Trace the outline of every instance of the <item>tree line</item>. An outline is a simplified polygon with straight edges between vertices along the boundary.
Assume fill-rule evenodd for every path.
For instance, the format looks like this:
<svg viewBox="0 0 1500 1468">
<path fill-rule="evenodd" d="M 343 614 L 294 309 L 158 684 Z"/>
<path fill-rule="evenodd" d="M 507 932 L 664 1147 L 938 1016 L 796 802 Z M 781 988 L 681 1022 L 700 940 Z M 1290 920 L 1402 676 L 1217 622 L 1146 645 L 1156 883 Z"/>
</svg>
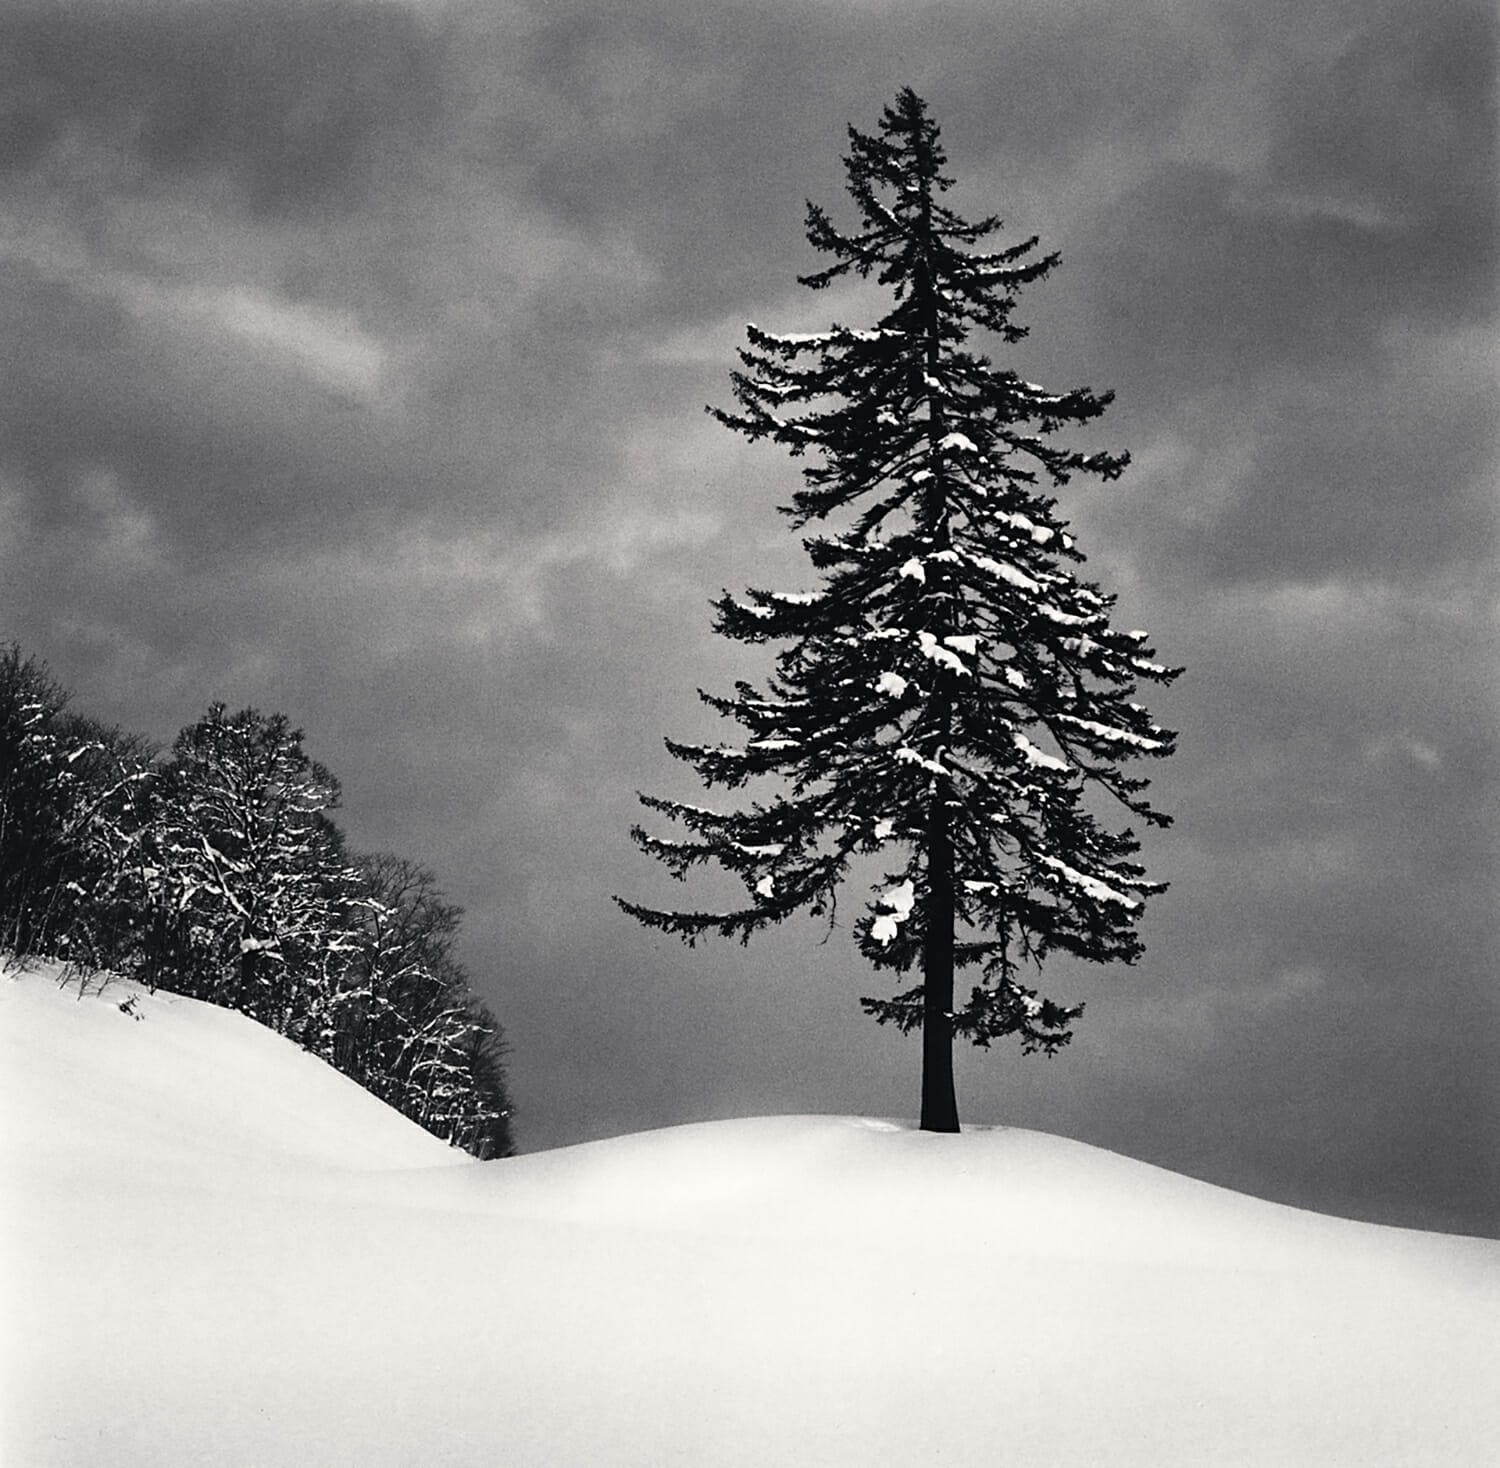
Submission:
<svg viewBox="0 0 1500 1468">
<path fill-rule="evenodd" d="M 454 952 L 461 910 L 443 899 L 432 872 L 398 855 L 353 853 L 330 813 L 339 806 L 339 782 L 303 749 L 303 736 L 284 716 L 214 704 L 163 752 L 143 739 L 70 711 L 68 696 L 41 662 L 14 645 L 0 650 L 0 952 L 58 959 L 84 972 L 108 971 L 163 989 L 239 1010 L 310 1050 L 436 1136 L 482 1159 L 513 1152 L 501 1025 L 474 995 Z"/>
</svg>

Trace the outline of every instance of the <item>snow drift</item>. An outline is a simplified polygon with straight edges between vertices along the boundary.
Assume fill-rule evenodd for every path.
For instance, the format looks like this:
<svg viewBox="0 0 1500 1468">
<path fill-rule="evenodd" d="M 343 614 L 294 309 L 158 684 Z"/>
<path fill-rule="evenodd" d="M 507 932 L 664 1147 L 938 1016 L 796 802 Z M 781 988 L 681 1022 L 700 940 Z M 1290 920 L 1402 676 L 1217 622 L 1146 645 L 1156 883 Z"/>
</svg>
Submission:
<svg viewBox="0 0 1500 1468">
<path fill-rule="evenodd" d="M 710 1465 L 1455 1464 L 1486 1462 L 1500 1431 L 1493 1375 L 1500 1343 L 1500 1244 L 1347 1222 L 1260 1202 L 1059 1138 L 1001 1127 L 934 1137 L 891 1123 L 844 1118 L 779 1118 L 684 1127 L 484 1164 L 454 1153 L 291 1044 L 235 1014 L 117 983 L 83 999 L 45 972 L 0 975 L 0 1096 L 5 1114 L 1 1462 L 32 1465 Z"/>
</svg>

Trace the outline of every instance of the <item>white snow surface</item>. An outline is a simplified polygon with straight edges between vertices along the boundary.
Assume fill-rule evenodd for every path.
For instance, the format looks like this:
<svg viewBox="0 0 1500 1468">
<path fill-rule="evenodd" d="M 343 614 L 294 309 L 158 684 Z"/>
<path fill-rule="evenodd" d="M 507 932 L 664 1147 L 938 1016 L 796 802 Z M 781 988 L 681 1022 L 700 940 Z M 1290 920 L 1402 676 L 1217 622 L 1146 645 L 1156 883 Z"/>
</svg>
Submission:
<svg viewBox="0 0 1500 1468">
<path fill-rule="evenodd" d="M 1500 1415 L 1493 1374 L 1500 1343 L 1500 1244 L 1347 1222 L 1251 1199 L 1056 1136 L 995 1126 L 939 1137 L 900 1123 L 843 1117 L 782 1117 L 685 1126 L 491 1163 L 455 1162 L 455 1154 L 286 1041 L 231 1012 L 117 983 L 81 999 L 46 971 L 0 974 L 0 1280 L 0 1463 L 20 1465 L 238 1465 L 279 1468 L 608 1465 L 612 1468 L 921 1465 L 1464 1465 L 1492 1462 Z"/>
</svg>

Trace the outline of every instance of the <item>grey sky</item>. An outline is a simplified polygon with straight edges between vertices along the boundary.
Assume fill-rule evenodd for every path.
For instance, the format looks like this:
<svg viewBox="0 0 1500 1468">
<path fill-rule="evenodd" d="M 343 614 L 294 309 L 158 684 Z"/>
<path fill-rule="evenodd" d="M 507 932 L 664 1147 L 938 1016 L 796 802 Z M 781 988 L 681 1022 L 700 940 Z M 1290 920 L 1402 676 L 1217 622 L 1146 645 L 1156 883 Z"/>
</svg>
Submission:
<svg viewBox="0 0 1500 1468">
<path fill-rule="evenodd" d="M 1178 825 L 1148 843 L 1151 869 L 1175 884 L 1146 921 L 1147 956 L 1137 968 L 1057 973 L 1051 986 L 1089 1004 L 1074 1047 L 1052 1063 L 997 1050 L 960 1066 L 965 1117 L 1047 1127 L 1290 1202 L 1429 1226 L 1500 1230 L 1495 894 L 1495 21 L 1488 5 L 1439 0 L 1381 3 L 858 3 L 378 4 L 363 0 L 23 0 L 0 9 L 0 633 L 45 658 L 86 710 L 165 740 L 214 698 L 287 711 L 343 781 L 350 838 L 427 861 L 468 911 L 464 958 L 508 1029 L 524 1147 L 709 1116 L 799 1109 L 911 1114 L 918 1049 L 863 1019 L 855 999 L 872 988 L 845 934 L 800 924 L 750 947 L 681 948 L 634 928 L 607 896 L 662 897 L 662 877 L 627 844 L 635 789 L 691 794 L 659 740 L 716 733 L 693 695 L 765 663 L 710 636 L 707 599 L 725 585 L 803 583 L 802 556 L 773 509 L 795 483 L 795 464 L 713 425 L 745 320 L 788 329 L 859 303 L 799 290 L 804 197 L 842 211 L 844 124 L 868 128 L 902 83 L 933 105 L 967 206 L 1063 252 L 1063 267 L 1021 302 L 1033 334 L 1009 359 L 1036 380 L 1117 391 L 1097 439 L 1136 460 L 1120 485 L 1072 488 L 1064 502 L 1095 574 L 1188 676 L 1151 706 L 1184 737 L 1154 789 Z"/>
</svg>

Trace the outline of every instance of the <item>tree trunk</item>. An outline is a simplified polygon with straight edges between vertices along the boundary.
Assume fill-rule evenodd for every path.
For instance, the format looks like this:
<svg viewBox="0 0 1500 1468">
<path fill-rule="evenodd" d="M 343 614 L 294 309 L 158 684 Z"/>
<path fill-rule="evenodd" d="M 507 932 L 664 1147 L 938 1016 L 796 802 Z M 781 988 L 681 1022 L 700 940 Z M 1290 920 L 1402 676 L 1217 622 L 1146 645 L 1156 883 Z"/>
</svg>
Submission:
<svg viewBox="0 0 1500 1468">
<path fill-rule="evenodd" d="M 926 836 L 928 885 L 923 952 L 924 995 L 921 1130 L 941 1132 L 960 1131 L 953 1070 L 954 926 L 953 861 L 946 790 L 941 782 L 935 782 Z"/>
<path fill-rule="evenodd" d="M 926 832 L 927 893 L 924 930 L 923 959 L 924 990 L 921 1130 L 954 1133 L 960 1131 L 953 1071 L 954 919 L 954 861 L 949 826 L 948 790 L 943 776 L 933 782 Z M 942 443 L 946 432 L 942 400 L 931 387 L 940 374 L 942 350 L 938 305 L 929 256 L 933 241 L 932 194 L 935 167 L 925 134 L 916 134 L 920 199 L 921 255 L 914 284 L 924 330 L 923 359 L 930 476 L 924 497 L 921 525 L 936 551 L 949 549 L 947 489 Z M 934 758 L 940 760 L 947 747 L 952 714 L 948 690 L 940 690 L 934 703 Z M 940 640 L 951 632 L 951 593 L 946 589 L 947 567 L 937 578 L 943 585 L 931 631 Z M 939 585 L 928 583 L 935 594 Z"/>
</svg>

